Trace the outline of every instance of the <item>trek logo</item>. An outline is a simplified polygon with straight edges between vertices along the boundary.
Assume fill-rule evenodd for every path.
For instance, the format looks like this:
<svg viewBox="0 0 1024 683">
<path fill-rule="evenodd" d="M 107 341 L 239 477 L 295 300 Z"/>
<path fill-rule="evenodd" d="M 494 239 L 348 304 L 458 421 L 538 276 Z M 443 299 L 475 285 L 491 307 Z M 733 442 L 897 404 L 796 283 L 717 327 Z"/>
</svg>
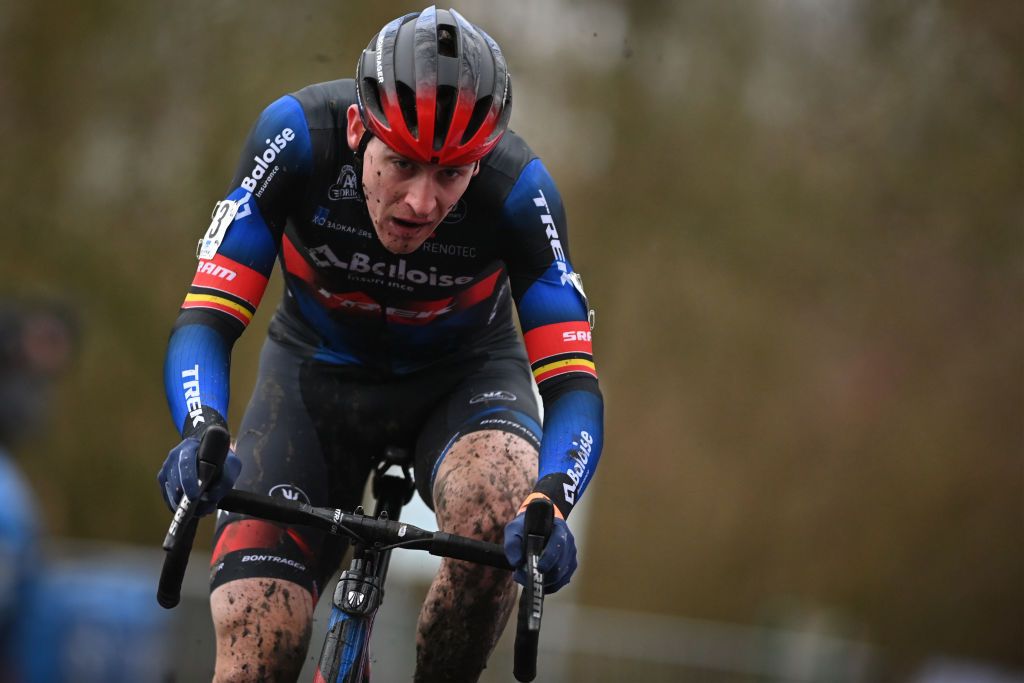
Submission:
<svg viewBox="0 0 1024 683">
<path fill-rule="evenodd" d="M 205 421 L 202 411 L 199 382 L 199 366 L 197 363 L 193 368 L 182 371 L 181 376 L 183 381 L 184 396 L 189 413 L 194 428 Z"/>
<path fill-rule="evenodd" d="M 236 272 L 222 266 L 218 265 L 211 261 L 201 261 L 197 268 L 197 272 L 212 275 L 212 276 L 230 281 L 234 280 L 237 276 Z"/>
<path fill-rule="evenodd" d="M 341 268 L 355 274 L 370 274 L 397 282 L 408 282 L 413 284 L 446 287 L 467 284 L 474 279 L 470 276 L 454 276 L 446 274 L 439 274 L 436 267 L 431 266 L 428 271 L 409 269 L 406 259 L 399 259 L 397 263 L 390 263 L 383 261 L 372 262 L 370 256 L 356 251 L 347 262 L 339 259 L 327 244 L 321 246 L 309 249 L 310 256 L 316 266 Z"/>
<path fill-rule="evenodd" d="M 310 504 L 310 500 L 303 490 L 297 487 L 289 484 L 279 484 L 272 487 L 269 491 L 270 497 L 278 497 L 295 502 L 301 502 L 306 504 Z"/>
<path fill-rule="evenodd" d="M 257 182 L 265 176 L 270 166 L 281 152 L 289 143 L 295 139 L 295 132 L 290 128 L 284 128 L 272 141 L 269 137 L 265 141 L 267 145 L 262 154 L 252 157 L 255 164 L 247 177 L 242 180 L 241 187 L 251 193 L 256 192 Z"/>
<path fill-rule="evenodd" d="M 545 226 L 545 233 L 547 236 L 558 267 L 562 274 L 559 282 L 563 285 L 567 283 L 572 284 L 572 279 L 569 274 L 567 260 L 559 238 L 558 232 L 545 196 L 542 190 L 538 189 L 538 196 L 533 198 L 535 205 L 544 210 L 540 217 L 542 222 Z"/>
<path fill-rule="evenodd" d="M 342 166 L 340 173 L 335 182 L 328 190 L 328 196 L 331 201 L 361 199 L 359 195 L 356 174 L 352 165 L 347 164 Z"/>
<path fill-rule="evenodd" d="M 592 332 L 585 330 L 580 330 L 578 331 L 567 331 L 562 333 L 563 342 L 592 342 Z"/>
<path fill-rule="evenodd" d="M 577 447 L 572 451 L 573 465 L 566 472 L 572 483 L 563 483 L 563 492 L 566 503 L 575 504 L 577 492 L 581 484 L 585 483 L 587 465 L 592 452 L 593 444 L 593 437 L 586 431 L 581 431 L 578 444 L 575 440 L 572 444 Z"/>
<path fill-rule="evenodd" d="M 379 302 L 362 298 L 348 298 L 341 294 L 333 294 L 324 289 L 319 289 L 318 293 L 329 300 L 328 305 L 332 307 L 351 311 L 367 313 L 378 313 L 383 310 L 389 319 L 400 319 L 414 321 L 418 323 L 423 323 L 455 310 L 455 304 L 451 303 L 435 309 L 414 310 L 410 309 L 404 309 L 392 306 L 383 307 Z"/>
</svg>

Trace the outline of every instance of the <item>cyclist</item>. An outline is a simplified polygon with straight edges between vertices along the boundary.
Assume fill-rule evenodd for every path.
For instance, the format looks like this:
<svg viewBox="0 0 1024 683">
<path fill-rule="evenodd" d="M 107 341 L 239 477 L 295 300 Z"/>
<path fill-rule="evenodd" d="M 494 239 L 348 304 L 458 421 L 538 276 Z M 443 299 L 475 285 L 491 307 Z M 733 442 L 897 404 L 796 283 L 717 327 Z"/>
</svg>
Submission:
<svg viewBox="0 0 1024 683">
<path fill-rule="evenodd" d="M 211 226 L 198 245 L 198 268 L 170 338 L 164 380 L 174 423 L 184 440 L 170 452 L 158 478 L 169 506 L 196 491 L 196 449 L 203 431 L 227 417 L 230 350 L 260 303 L 275 260 L 280 261 L 286 288 L 263 347 L 257 383 L 220 481 L 198 507 L 207 513 L 231 486 L 349 510 L 359 504 L 370 467 L 388 444 L 412 450 L 417 488 L 442 530 L 504 543 L 511 563 L 523 565 L 523 508 L 533 496 L 549 497 L 556 507 L 555 530 L 540 563 L 550 592 L 565 586 L 576 567 L 575 543 L 565 521 L 591 479 L 601 452 L 603 405 L 592 358 L 590 312 L 579 277 L 569 261 L 565 216 L 559 194 L 545 167 L 520 137 L 507 131 L 512 93 L 506 62 L 496 42 L 454 10 L 430 8 L 389 21 L 358 59 L 356 78 L 311 85 L 269 104 L 251 130 L 228 193 L 214 208 Z M 211 571 L 211 604 L 217 639 L 216 681 L 296 679 L 308 645 L 313 607 L 345 551 L 340 542 L 304 528 L 290 528 L 232 514 L 218 516 Z M 445 559 L 429 591 L 417 628 L 417 680 L 476 680 L 507 620 L 516 593 L 507 573 Z M 543 431 L 533 380 L 546 408 Z M 514 327 L 514 301 L 523 335 Z"/>
</svg>

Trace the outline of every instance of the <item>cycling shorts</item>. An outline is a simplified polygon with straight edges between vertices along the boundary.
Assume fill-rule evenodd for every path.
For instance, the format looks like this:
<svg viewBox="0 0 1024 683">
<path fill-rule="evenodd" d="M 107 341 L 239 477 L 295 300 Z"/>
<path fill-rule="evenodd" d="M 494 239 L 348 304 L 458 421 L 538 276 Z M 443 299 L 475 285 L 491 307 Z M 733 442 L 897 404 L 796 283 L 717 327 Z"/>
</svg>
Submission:
<svg viewBox="0 0 1024 683">
<path fill-rule="evenodd" d="M 361 503 L 368 476 L 388 446 L 410 450 L 414 459 L 414 476 L 419 494 L 432 509 L 432 480 L 446 453 L 461 436 L 483 430 L 500 430 L 520 436 L 539 450 L 541 433 L 538 405 L 528 361 L 520 344 L 506 344 L 405 376 L 376 376 L 361 368 L 329 364 L 305 357 L 269 337 L 262 350 L 256 387 L 238 433 L 235 451 L 244 466 L 234 488 L 350 511 Z M 240 578 L 282 578 L 305 586 L 316 599 L 339 565 L 347 546 L 343 539 L 301 526 L 290 527 L 222 511 L 218 516 L 211 569 L 211 589 Z"/>
</svg>

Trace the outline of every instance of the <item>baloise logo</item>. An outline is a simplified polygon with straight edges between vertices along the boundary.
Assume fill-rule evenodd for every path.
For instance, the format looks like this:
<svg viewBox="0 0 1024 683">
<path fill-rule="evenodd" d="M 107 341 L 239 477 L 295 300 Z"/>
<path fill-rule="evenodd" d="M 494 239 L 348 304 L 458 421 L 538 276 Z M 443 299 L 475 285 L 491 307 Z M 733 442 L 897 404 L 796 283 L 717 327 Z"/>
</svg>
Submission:
<svg viewBox="0 0 1024 683">
<path fill-rule="evenodd" d="M 260 155 L 253 157 L 255 165 L 248 175 L 241 183 L 241 187 L 251 193 L 256 191 L 257 182 L 264 178 L 268 169 L 282 151 L 286 148 L 287 144 L 295 139 L 295 132 L 290 128 L 285 128 L 272 140 L 268 137 L 265 142 L 268 145 Z"/>
</svg>

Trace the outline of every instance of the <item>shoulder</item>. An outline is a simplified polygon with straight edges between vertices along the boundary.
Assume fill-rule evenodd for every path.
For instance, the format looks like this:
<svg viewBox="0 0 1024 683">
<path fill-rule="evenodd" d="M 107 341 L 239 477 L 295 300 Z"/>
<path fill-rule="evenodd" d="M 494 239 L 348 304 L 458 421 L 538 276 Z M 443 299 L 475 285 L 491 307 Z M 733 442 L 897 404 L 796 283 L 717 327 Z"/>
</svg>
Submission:
<svg viewBox="0 0 1024 683">
<path fill-rule="evenodd" d="M 349 78 L 312 84 L 290 94 L 299 105 L 304 113 L 310 130 L 317 130 L 337 127 L 344 119 L 344 114 L 349 105 L 355 103 L 355 87 L 354 80 Z"/>
<path fill-rule="evenodd" d="M 468 194 L 471 202 L 486 204 L 499 211 L 507 202 L 524 173 L 529 174 L 532 162 L 538 158 L 522 137 L 509 130 L 492 152 L 482 161 L 479 175 L 473 180 Z"/>
<path fill-rule="evenodd" d="M 522 171 L 536 155 L 522 137 L 510 130 L 502 138 L 496 147 L 484 160 L 481 166 L 481 174 L 486 173 L 500 175 L 514 181 L 518 178 Z"/>
</svg>

